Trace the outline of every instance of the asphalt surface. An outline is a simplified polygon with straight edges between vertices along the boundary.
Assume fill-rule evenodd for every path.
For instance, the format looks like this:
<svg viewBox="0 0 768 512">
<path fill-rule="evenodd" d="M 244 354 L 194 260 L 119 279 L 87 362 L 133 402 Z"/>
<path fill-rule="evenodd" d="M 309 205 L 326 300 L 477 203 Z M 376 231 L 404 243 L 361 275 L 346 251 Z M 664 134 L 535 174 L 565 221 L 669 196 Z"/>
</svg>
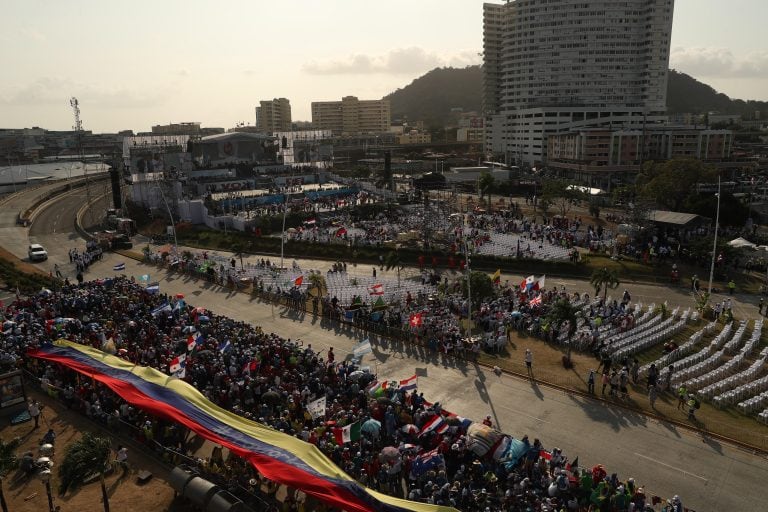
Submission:
<svg viewBox="0 0 768 512">
<path fill-rule="evenodd" d="M 432 400 L 441 402 L 445 408 L 467 417 L 480 418 L 490 413 L 502 430 L 517 437 L 527 434 L 541 439 L 547 448 L 561 447 L 570 458 L 578 456 L 582 466 L 601 463 L 624 478 L 632 476 L 652 494 L 667 497 L 679 493 L 685 506 L 698 511 L 762 510 L 762 485 L 768 478 L 768 459 L 663 422 L 598 401 L 546 387 L 507 375 L 498 376 L 484 368 L 471 364 L 433 358 L 408 346 L 372 337 L 374 352 L 363 360 L 382 378 L 401 379 L 419 373 L 419 388 Z M 284 337 L 311 343 L 315 350 L 326 350 L 332 346 L 338 357 L 344 357 L 365 334 L 325 323 L 313 316 L 290 311 L 220 287 L 174 274 L 111 253 L 88 269 L 86 279 L 112 276 L 114 263 L 126 262 L 126 275 L 151 274 L 160 284 L 162 293 L 184 293 L 189 304 L 206 306 L 218 313 L 259 325 Z M 72 275 L 66 252 L 72 246 L 84 247 L 84 242 L 68 232 L 72 215 L 83 203 L 82 197 L 70 196 L 54 203 L 55 212 L 41 213 L 29 235 L 48 244 L 50 267 L 57 261 L 66 274 Z M 682 287 L 672 290 L 652 285 L 630 285 L 633 300 L 688 306 L 692 305 L 689 291 Z M 737 296 L 734 306 L 739 316 L 755 317 L 757 313 L 751 297 Z M 548 284 L 592 292 L 587 282 L 548 278 Z M 328 269 L 330 262 L 305 260 L 299 262 L 303 268 Z M 370 274 L 371 266 L 350 267 L 350 273 Z M 14 243 L 26 251 L 27 239 L 21 238 Z M 521 276 L 505 275 L 512 282 Z M 621 295 L 623 287 L 613 294 Z M 293 259 L 286 259 L 287 267 Z"/>
</svg>

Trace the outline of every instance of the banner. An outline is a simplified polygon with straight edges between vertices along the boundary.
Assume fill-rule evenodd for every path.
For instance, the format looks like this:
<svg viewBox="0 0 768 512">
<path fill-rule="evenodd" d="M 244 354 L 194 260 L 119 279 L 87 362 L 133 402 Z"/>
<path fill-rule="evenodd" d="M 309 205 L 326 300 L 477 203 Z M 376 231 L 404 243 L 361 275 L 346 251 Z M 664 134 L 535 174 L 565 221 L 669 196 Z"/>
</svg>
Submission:
<svg viewBox="0 0 768 512">
<path fill-rule="evenodd" d="M 307 404 L 307 410 L 313 419 L 324 417 L 326 413 L 326 396 Z"/>
<path fill-rule="evenodd" d="M 29 351 L 29 356 L 65 366 L 107 386 L 130 404 L 160 418 L 178 423 L 213 443 L 223 446 L 252 464 L 263 476 L 280 484 L 293 487 L 330 505 L 351 512 L 457 512 L 455 508 L 419 503 L 392 497 L 362 486 L 337 466 L 315 446 L 221 408 L 209 401 L 195 388 L 185 381 L 172 378 L 156 369 L 140 366 L 92 348 L 61 339 L 54 344 Z"/>
</svg>

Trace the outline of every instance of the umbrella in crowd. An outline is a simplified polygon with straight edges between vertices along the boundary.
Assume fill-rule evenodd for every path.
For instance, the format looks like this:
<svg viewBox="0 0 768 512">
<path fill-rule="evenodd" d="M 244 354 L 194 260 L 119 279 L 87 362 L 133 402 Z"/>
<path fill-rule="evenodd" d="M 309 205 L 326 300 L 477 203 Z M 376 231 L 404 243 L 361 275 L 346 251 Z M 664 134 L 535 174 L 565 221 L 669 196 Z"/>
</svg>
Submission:
<svg viewBox="0 0 768 512">
<path fill-rule="evenodd" d="M 375 419 L 371 418 L 364 422 L 361 427 L 361 431 L 373 435 L 378 435 L 381 429 L 381 423 Z"/>
<path fill-rule="evenodd" d="M 382 449 L 379 456 L 380 461 L 389 463 L 398 460 L 400 457 L 400 451 L 395 446 L 389 446 Z"/>
</svg>

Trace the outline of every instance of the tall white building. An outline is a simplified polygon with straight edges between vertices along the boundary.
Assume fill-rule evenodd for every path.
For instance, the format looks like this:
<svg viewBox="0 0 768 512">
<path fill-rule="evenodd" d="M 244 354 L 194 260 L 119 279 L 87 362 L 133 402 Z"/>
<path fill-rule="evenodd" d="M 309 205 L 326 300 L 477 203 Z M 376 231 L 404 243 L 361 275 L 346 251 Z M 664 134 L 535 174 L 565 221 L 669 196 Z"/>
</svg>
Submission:
<svg viewBox="0 0 768 512">
<path fill-rule="evenodd" d="M 484 4 L 484 113 L 486 120 L 486 151 L 510 161 L 535 166 L 546 164 L 547 135 L 598 126 L 640 128 L 646 123 L 656 123 L 665 121 L 667 79 L 674 0 L 514 0 L 504 4 Z"/>
</svg>

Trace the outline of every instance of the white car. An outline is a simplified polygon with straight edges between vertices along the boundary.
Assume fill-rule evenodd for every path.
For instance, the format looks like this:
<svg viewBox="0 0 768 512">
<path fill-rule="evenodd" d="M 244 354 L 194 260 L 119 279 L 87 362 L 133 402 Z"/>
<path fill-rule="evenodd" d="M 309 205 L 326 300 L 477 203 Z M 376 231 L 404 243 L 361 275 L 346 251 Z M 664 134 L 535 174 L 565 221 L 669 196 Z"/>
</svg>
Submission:
<svg viewBox="0 0 768 512">
<path fill-rule="evenodd" d="M 48 259 L 48 253 L 42 245 L 38 244 L 30 244 L 28 251 L 29 260 L 33 262 L 38 261 L 44 261 Z"/>
</svg>

